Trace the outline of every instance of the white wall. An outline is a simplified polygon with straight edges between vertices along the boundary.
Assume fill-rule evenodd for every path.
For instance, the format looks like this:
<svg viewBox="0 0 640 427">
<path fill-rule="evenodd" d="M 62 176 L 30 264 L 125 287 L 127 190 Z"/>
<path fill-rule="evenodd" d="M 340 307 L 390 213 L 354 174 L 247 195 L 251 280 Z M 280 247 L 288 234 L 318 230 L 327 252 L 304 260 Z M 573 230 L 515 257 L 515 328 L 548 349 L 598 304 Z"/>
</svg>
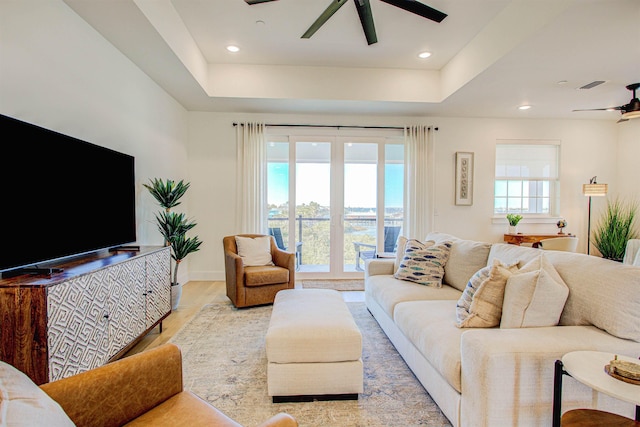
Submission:
<svg viewBox="0 0 640 427">
<path fill-rule="evenodd" d="M 581 193 L 582 187 L 592 176 L 597 175 L 599 182 L 607 182 L 612 192 L 618 191 L 619 175 L 617 145 L 619 126 L 610 121 L 442 118 L 408 118 L 397 117 L 274 115 L 217 113 L 190 113 L 190 136 L 189 140 L 190 176 L 197 187 L 193 187 L 192 215 L 199 221 L 198 234 L 207 244 L 191 261 L 191 279 L 222 279 L 224 275 L 222 237 L 234 233 L 236 193 L 235 180 L 235 129 L 232 122 L 248 120 L 262 120 L 268 123 L 306 124 L 375 125 L 433 124 L 439 129 L 436 135 L 436 229 L 466 238 L 496 242 L 501 240 L 507 227 L 505 219 L 492 220 L 495 143 L 497 139 L 553 139 L 561 141 L 561 198 L 560 215 L 567 219 L 569 226 L 565 231 L 580 236 L 579 251 L 586 252 L 587 200 Z M 471 151 L 475 153 L 475 181 L 473 206 L 455 206 L 454 201 L 454 160 L 456 151 Z M 558 232 L 555 224 L 524 224 L 520 226 L 521 232 Z M 593 198 L 594 213 L 604 202 Z"/>
<path fill-rule="evenodd" d="M 158 210 L 153 199 L 141 184 L 153 177 L 187 178 L 188 167 L 186 146 L 187 136 L 187 112 L 173 99 L 61 1 L 20 1 L 0 1 L 0 113 L 135 156 L 136 165 L 138 244 L 163 244 L 154 224 L 154 213 Z M 117 207 L 104 206 L 115 211 Z"/>
</svg>

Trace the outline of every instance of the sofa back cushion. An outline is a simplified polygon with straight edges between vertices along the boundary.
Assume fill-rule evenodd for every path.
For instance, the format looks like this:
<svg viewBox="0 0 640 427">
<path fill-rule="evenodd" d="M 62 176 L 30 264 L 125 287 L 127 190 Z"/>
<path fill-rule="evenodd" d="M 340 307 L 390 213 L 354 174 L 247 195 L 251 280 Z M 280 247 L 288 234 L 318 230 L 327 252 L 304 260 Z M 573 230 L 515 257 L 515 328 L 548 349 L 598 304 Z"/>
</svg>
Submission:
<svg viewBox="0 0 640 427">
<path fill-rule="evenodd" d="M 593 325 L 617 337 L 640 342 L 640 291 L 640 269 L 598 257 L 583 254 L 558 251 L 546 251 L 545 254 L 569 289 L 569 294 L 559 324 L 564 325 Z M 489 264 L 494 259 L 498 259 L 505 263 L 519 262 L 520 267 L 540 255 L 540 249 L 500 243 L 492 244 L 489 256 Z"/>
<path fill-rule="evenodd" d="M 434 232 L 427 235 L 427 240 L 432 240 L 438 243 L 444 241 L 451 241 L 452 245 L 449 256 L 449 260 L 445 266 L 444 282 L 462 292 L 464 291 L 470 278 L 479 270 L 488 265 L 488 257 L 491 246 L 489 243 L 461 239 L 445 233 Z"/>
<path fill-rule="evenodd" d="M 617 337 L 640 342 L 640 268 L 601 258 L 583 254 L 554 251 L 544 252 L 569 288 L 569 294 L 560 321 L 560 325 L 593 325 L 608 332 Z"/>
</svg>

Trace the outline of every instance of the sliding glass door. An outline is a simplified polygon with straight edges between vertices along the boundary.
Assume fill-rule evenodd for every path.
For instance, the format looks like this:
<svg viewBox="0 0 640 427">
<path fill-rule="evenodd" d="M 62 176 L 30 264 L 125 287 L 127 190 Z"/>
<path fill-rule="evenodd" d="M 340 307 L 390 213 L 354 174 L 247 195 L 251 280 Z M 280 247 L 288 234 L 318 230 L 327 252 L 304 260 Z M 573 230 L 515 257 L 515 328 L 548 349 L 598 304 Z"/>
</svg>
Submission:
<svg viewBox="0 0 640 427">
<path fill-rule="evenodd" d="M 348 137 L 289 136 L 267 138 L 269 227 L 281 229 L 285 247 L 297 249 L 299 253 L 298 278 L 344 278 L 361 276 L 364 261 L 370 257 L 393 251 L 397 236 L 388 235 L 390 226 L 399 233 L 403 222 L 403 179 L 404 169 L 402 141 L 398 139 L 363 137 Z"/>
</svg>

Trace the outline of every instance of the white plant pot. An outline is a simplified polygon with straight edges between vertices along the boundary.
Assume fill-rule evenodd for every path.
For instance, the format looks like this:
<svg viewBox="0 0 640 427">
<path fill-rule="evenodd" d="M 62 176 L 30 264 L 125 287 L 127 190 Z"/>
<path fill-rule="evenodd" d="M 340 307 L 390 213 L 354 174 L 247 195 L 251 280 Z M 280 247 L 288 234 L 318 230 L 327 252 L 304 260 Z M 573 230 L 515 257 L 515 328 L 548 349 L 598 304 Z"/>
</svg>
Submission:
<svg viewBox="0 0 640 427">
<path fill-rule="evenodd" d="M 509 234 L 517 234 L 517 225 L 515 226 L 509 225 Z"/>
<path fill-rule="evenodd" d="M 176 285 L 172 285 L 171 288 L 171 307 L 173 311 L 177 310 L 181 298 L 182 292 L 182 284 L 178 284 Z"/>
</svg>

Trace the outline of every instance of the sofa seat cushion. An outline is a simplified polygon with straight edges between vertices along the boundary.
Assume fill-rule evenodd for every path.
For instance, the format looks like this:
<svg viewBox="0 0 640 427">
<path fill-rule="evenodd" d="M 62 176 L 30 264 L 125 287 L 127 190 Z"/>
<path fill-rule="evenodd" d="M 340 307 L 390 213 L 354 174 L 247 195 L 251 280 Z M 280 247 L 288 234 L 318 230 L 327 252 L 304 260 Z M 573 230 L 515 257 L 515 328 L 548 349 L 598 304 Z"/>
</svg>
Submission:
<svg viewBox="0 0 640 427">
<path fill-rule="evenodd" d="M 450 300 L 434 301 L 424 301 L 404 302 L 397 305 L 395 309 L 395 322 L 400 330 L 413 344 L 416 348 L 440 374 L 456 391 L 461 392 L 461 355 L 460 348 L 461 336 L 466 330 L 455 327 L 455 313 L 456 301 Z"/>
<path fill-rule="evenodd" d="M 31 380 L 28 376 L 11 365 L 0 361 L 0 426 L 26 426 L 74 427 L 74 424 L 58 403 L 50 397 Z"/>
<path fill-rule="evenodd" d="M 287 283 L 289 280 L 289 271 L 288 269 L 276 266 L 252 266 L 250 267 L 245 267 L 245 286 L 250 287 L 261 286 L 282 283 Z"/>
<path fill-rule="evenodd" d="M 126 426 L 183 427 L 215 426 L 226 427 L 243 427 L 215 408 L 191 392 L 184 391 L 173 396 L 159 405 L 151 409 L 137 418 L 126 424 Z"/>
<path fill-rule="evenodd" d="M 446 285 L 439 288 L 420 285 L 416 283 L 397 279 L 390 275 L 377 275 L 368 277 L 366 285 L 366 291 L 382 308 L 390 318 L 394 319 L 394 308 L 399 303 L 409 301 L 436 300 L 452 300 L 457 301 L 462 293 L 458 290 Z"/>
</svg>

